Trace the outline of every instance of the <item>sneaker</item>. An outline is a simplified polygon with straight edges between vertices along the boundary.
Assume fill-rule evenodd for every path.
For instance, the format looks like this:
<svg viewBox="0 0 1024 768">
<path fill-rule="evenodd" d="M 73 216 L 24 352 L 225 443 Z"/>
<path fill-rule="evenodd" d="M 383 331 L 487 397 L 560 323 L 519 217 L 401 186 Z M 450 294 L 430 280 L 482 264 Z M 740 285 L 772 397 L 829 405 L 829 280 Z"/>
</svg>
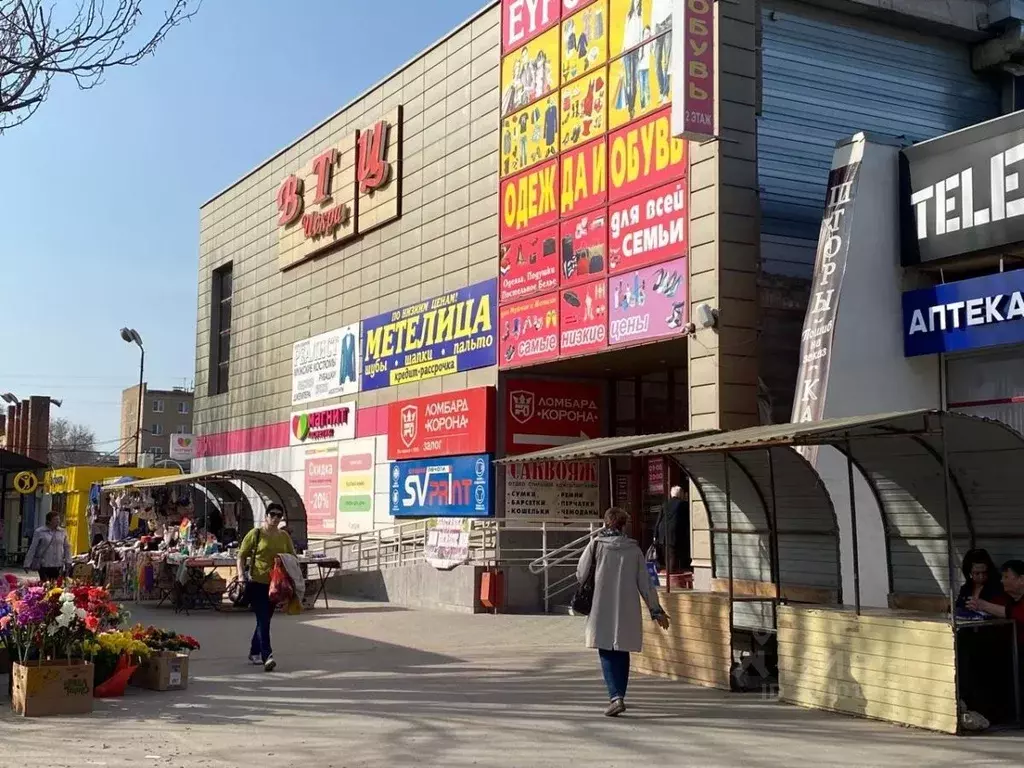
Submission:
<svg viewBox="0 0 1024 768">
<path fill-rule="evenodd" d="M 626 711 L 626 707 L 622 698 L 616 698 L 611 701 L 604 713 L 607 716 L 612 717 L 616 717 Z"/>
<path fill-rule="evenodd" d="M 263 662 L 264 672 L 272 672 L 276 667 L 276 663 L 272 656 Z"/>
<path fill-rule="evenodd" d="M 263 663 L 260 654 L 250 654 L 248 657 L 249 662 L 253 665 L 262 665 Z"/>
</svg>

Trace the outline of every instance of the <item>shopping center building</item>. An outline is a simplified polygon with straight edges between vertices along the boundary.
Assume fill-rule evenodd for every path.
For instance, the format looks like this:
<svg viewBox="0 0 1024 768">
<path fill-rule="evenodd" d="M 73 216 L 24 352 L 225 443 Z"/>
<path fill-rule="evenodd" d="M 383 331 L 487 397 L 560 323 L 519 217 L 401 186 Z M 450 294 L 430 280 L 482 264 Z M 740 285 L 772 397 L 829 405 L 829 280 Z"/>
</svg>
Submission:
<svg viewBox="0 0 1024 768">
<path fill-rule="evenodd" d="M 494 467 L 495 459 L 601 436 L 744 427 L 807 413 L 813 418 L 887 406 L 844 397 L 833 364 L 827 411 L 813 401 L 800 347 L 836 143 L 860 131 L 887 138 L 892 152 L 891 225 L 898 228 L 899 206 L 895 198 L 898 145 L 920 142 L 999 116 L 1017 106 L 1012 45 L 993 39 L 1016 28 L 1011 3 L 752 0 L 504 0 L 493 3 L 201 207 L 195 421 L 200 444 L 194 470 L 241 468 L 280 473 L 303 493 L 312 537 L 374 529 L 402 518 L 428 515 L 595 518 L 612 501 L 630 505 L 645 543 L 668 488 L 686 482 L 674 463 L 566 461 Z M 709 574 L 714 537 L 698 495 L 691 490 L 692 557 L 699 573 Z M 852 267 L 842 301 L 870 309 L 872 284 L 904 288 L 896 243 L 889 262 L 856 293 Z M 988 390 L 968 384 L 972 391 L 947 398 L 960 406 Z M 900 335 L 899 306 L 887 320 Z M 819 290 L 810 308 L 829 305 Z"/>
</svg>

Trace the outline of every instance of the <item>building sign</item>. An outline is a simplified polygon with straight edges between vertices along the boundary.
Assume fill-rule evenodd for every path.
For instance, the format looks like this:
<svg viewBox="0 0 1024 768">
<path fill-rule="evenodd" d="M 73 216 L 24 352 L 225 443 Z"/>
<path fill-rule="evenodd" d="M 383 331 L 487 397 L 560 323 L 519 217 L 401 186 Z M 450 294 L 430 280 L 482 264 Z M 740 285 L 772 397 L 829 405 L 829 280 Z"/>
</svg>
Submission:
<svg viewBox="0 0 1024 768">
<path fill-rule="evenodd" d="M 423 517 L 434 516 L 457 517 L 486 517 L 492 515 L 492 481 L 491 458 L 489 454 L 392 462 L 390 470 L 390 492 L 391 514 L 395 517 Z"/>
<path fill-rule="evenodd" d="M 575 218 L 563 221 L 561 225 L 561 284 L 566 287 L 588 281 L 604 274 L 607 268 L 606 257 L 608 232 L 607 227 L 607 217 L 605 209 L 600 209 Z"/>
<path fill-rule="evenodd" d="M 553 94 L 535 105 L 529 106 L 505 118 L 502 123 L 501 150 L 501 170 L 503 175 L 514 174 L 556 156 L 559 150 L 559 136 L 557 95 Z"/>
<path fill-rule="evenodd" d="M 1024 112 L 1014 113 L 901 150 L 901 188 L 903 196 L 902 237 L 902 264 L 907 266 L 1024 242 L 1024 185 L 1021 178 L 1024 168 Z"/>
<path fill-rule="evenodd" d="M 603 392 L 600 386 L 581 382 L 532 379 L 508 379 L 505 384 L 506 432 L 506 454 L 515 455 L 601 436 L 603 432 Z"/>
<path fill-rule="evenodd" d="M 608 75 L 606 67 L 602 67 L 561 89 L 561 148 L 565 150 L 589 141 L 604 134 L 607 128 L 607 99 Z"/>
<path fill-rule="evenodd" d="M 404 383 L 414 382 L 496 364 L 497 342 L 495 334 L 497 309 L 496 302 L 497 280 L 491 279 L 443 295 L 424 302 L 370 318 L 362 322 L 363 350 L 362 390 L 367 391 Z"/>
<path fill-rule="evenodd" d="M 337 531 L 338 467 L 338 448 L 336 444 L 312 447 L 305 452 L 303 502 L 306 511 L 307 533 L 311 535 L 334 535 Z"/>
<path fill-rule="evenodd" d="M 905 356 L 912 356 L 962 351 L 998 345 L 1024 342 L 1024 270 L 1014 270 L 903 293 L 903 323 Z"/>
<path fill-rule="evenodd" d="M 494 389 L 487 387 L 472 389 L 426 396 L 392 403 L 388 406 L 388 460 L 398 460 L 468 454 L 489 453 L 493 451 L 494 427 Z"/>
<path fill-rule="evenodd" d="M 397 107 L 382 119 L 363 129 L 348 134 L 337 144 L 321 151 L 302 172 L 288 174 L 278 185 L 275 196 L 277 214 L 279 269 L 283 270 L 401 216 L 401 182 L 402 108 Z"/>
<path fill-rule="evenodd" d="M 292 405 L 300 405 L 334 397 L 353 395 L 358 391 L 360 369 L 359 324 L 352 324 L 336 330 L 294 343 L 292 349 Z"/>
<path fill-rule="evenodd" d="M 338 451 L 338 472 L 337 533 L 342 534 L 372 530 L 374 526 L 373 512 L 374 508 L 376 446 L 374 439 L 361 439 L 339 444 Z"/>
<path fill-rule="evenodd" d="M 560 16 L 560 0 L 502 0 L 501 9 L 502 27 L 502 51 L 506 52 L 524 44 L 558 23 Z M 557 46 L 556 55 L 552 63 L 557 65 Z"/>
<path fill-rule="evenodd" d="M 825 409 L 825 397 L 831 363 L 832 339 L 846 266 L 853 213 L 865 140 L 862 134 L 857 139 L 836 148 L 829 177 L 822 223 L 820 230 L 809 301 L 802 332 L 796 387 L 791 421 L 796 423 L 821 420 Z M 813 464 L 816 458 L 817 447 L 801 448 L 802 454 Z"/>
<path fill-rule="evenodd" d="M 563 3 L 562 44 L 561 58 L 562 64 L 562 82 L 569 82 L 602 66 L 607 61 L 608 47 L 607 0 L 576 0 L 570 9 L 568 2 Z M 588 6 L 585 11 L 574 13 L 578 8 L 583 8 L 584 4 Z"/>
<path fill-rule="evenodd" d="M 686 141 L 671 136 L 669 110 L 664 110 L 620 129 L 609 135 L 609 194 L 612 201 L 632 196 L 652 187 L 660 186 L 680 177 L 685 177 L 687 160 Z"/>
<path fill-rule="evenodd" d="M 501 180 L 500 197 L 502 208 L 500 227 L 501 240 L 505 241 L 525 232 L 555 223 L 558 218 L 558 160 L 554 159 L 518 175 Z"/>
<path fill-rule="evenodd" d="M 426 539 L 424 545 L 424 559 L 431 566 L 440 570 L 450 570 L 469 561 L 469 542 L 472 523 L 472 518 L 441 517 L 428 520 L 426 526 Z"/>
<path fill-rule="evenodd" d="M 597 351 L 607 346 L 608 309 L 607 304 L 607 281 L 602 279 L 561 291 L 560 322 L 560 351 L 561 357 Z"/>
<path fill-rule="evenodd" d="M 600 514 L 600 489 L 597 461 L 555 461 L 515 464 L 508 465 L 505 480 L 505 517 L 512 518 L 542 517 L 563 518 L 597 518 Z"/>
<path fill-rule="evenodd" d="M 685 181 L 678 181 L 610 206 L 609 271 L 613 274 L 687 254 L 687 193 Z"/>
<path fill-rule="evenodd" d="M 562 154 L 560 161 L 561 192 L 560 209 L 563 216 L 586 211 L 607 202 L 607 144 L 605 139 L 598 139 L 590 143 Z"/>
<path fill-rule="evenodd" d="M 557 292 L 501 306 L 499 321 L 500 334 L 499 367 L 510 367 L 558 358 L 559 349 L 559 322 L 558 313 L 559 301 Z"/>
<path fill-rule="evenodd" d="M 611 305 L 609 311 L 609 341 L 611 345 L 623 345 L 682 335 L 688 322 L 687 293 L 687 259 L 684 257 L 609 278 L 609 293 Z"/>
<path fill-rule="evenodd" d="M 673 134 L 677 137 L 697 142 L 709 141 L 715 137 L 715 21 L 713 0 L 680 0 L 676 8 L 679 20 L 672 32 L 674 47 L 681 57 L 681 64 L 674 79 L 672 114 Z"/>
<path fill-rule="evenodd" d="M 518 238 L 500 245 L 501 255 L 499 265 L 499 302 L 504 303 L 551 290 L 559 285 L 558 224 Z"/>
<path fill-rule="evenodd" d="M 196 457 L 196 449 L 197 441 L 193 434 L 185 433 L 178 433 L 170 435 L 169 458 L 174 461 L 190 461 Z"/>
<path fill-rule="evenodd" d="M 647 459 L 647 479 L 648 493 L 656 495 L 665 495 L 665 462 L 663 457 Z"/>
<path fill-rule="evenodd" d="M 557 28 L 552 28 L 534 40 L 503 59 L 501 67 L 501 115 L 506 117 L 549 95 L 557 98 L 557 89 L 559 85 L 559 37 Z M 557 131 L 557 109 L 554 123 Z"/>
<path fill-rule="evenodd" d="M 356 407 L 354 401 L 331 406 L 293 413 L 291 419 L 291 445 L 297 445 L 353 439 L 355 434 Z"/>
</svg>

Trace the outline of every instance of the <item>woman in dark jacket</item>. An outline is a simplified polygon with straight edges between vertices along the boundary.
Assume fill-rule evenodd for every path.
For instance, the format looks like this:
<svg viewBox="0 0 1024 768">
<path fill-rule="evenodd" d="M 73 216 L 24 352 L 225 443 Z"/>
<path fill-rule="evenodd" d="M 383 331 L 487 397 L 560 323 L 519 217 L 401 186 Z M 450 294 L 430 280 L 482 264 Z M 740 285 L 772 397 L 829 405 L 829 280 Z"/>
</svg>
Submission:
<svg viewBox="0 0 1024 768">
<path fill-rule="evenodd" d="M 999 577 L 999 570 L 988 552 L 982 548 L 967 551 L 962 562 L 962 571 L 966 583 L 961 587 L 953 613 L 970 611 L 967 607 L 967 601 L 971 599 L 979 599 L 991 602 L 1003 592 Z"/>
</svg>

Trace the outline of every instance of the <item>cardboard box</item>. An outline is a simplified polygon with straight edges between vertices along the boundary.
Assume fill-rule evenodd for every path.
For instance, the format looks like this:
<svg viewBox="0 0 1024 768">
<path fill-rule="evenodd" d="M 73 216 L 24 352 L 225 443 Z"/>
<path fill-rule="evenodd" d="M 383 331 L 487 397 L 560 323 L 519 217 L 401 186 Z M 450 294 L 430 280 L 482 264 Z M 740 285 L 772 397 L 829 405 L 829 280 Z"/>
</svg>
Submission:
<svg viewBox="0 0 1024 768">
<path fill-rule="evenodd" d="M 28 717 L 62 715 L 87 714 L 93 712 L 93 697 L 94 669 L 91 663 L 80 661 L 51 661 L 42 663 L 14 664 L 12 668 L 12 709 L 17 713 Z"/>
<path fill-rule="evenodd" d="M 133 685 L 151 690 L 161 691 L 178 690 L 185 690 L 188 686 L 188 655 L 183 653 L 169 652 L 158 652 L 150 655 L 136 671 L 131 680 Z"/>
</svg>

